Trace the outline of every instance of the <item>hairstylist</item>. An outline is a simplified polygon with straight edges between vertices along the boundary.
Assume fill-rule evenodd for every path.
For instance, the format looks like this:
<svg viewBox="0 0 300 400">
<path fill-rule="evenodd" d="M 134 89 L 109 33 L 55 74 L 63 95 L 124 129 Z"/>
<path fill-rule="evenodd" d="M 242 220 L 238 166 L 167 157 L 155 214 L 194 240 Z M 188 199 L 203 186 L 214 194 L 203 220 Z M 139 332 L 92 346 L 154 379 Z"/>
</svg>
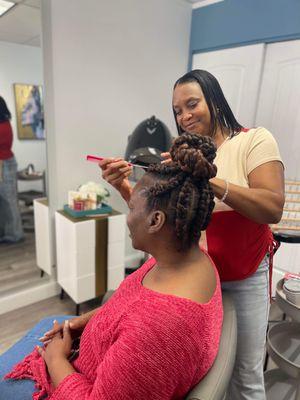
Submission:
<svg viewBox="0 0 300 400">
<path fill-rule="evenodd" d="M 215 163 L 218 169 L 216 177 L 211 179 L 210 183 L 217 199 L 212 219 L 206 231 L 207 248 L 219 271 L 223 290 L 231 293 L 236 306 L 238 321 L 238 344 L 235 368 L 227 396 L 231 400 L 265 400 L 263 372 L 263 362 L 269 303 L 269 262 L 273 252 L 273 238 L 268 224 L 278 222 L 282 214 L 284 202 L 284 180 L 283 167 L 277 144 L 271 133 L 263 127 L 245 129 L 236 120 L 215 77 L 207 71 L 193 70 L 182 77 L 175 83 L 173 95 L 173 108 L 179 135 L 185 132 L 211 136 L 217 148 Z M 120 191 L 126 201 L 130 198 L 131 189 L 128 179 L 131 169 L 125 161 L 119 159 L 115 160 L 110 159 L 101 164 L 104 178 Z"/>
</svg>

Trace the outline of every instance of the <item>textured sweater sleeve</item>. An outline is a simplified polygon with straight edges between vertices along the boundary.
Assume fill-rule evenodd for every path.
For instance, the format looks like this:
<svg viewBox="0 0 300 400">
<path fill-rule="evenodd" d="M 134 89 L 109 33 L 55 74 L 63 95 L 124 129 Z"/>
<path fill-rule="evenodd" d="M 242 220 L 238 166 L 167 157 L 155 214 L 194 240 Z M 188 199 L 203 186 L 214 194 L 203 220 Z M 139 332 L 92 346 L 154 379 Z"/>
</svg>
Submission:
<svg viewBox="0 0 300 400">
<path fill-rule="evenodd" d="M 176 397 L 185 395 L 194 383 L 196 358 L 199 352 L 195 350 L 197 345 L 193 338 L 194 333 L 185 319 L 179 316 L 166 307 L 154 310 L 150 308 L 142 313 L 133 313 L 122 321 L 110 347 L 103 360 L 98 366 L 96 380 L 92 385 L 82 374 L 74 373 L 66 377 L 56 389 L 50 400 L 117 400 L 142 400 L 149 399 L 156 400 L 170 399 L 176 392 Z"/>
</svg>

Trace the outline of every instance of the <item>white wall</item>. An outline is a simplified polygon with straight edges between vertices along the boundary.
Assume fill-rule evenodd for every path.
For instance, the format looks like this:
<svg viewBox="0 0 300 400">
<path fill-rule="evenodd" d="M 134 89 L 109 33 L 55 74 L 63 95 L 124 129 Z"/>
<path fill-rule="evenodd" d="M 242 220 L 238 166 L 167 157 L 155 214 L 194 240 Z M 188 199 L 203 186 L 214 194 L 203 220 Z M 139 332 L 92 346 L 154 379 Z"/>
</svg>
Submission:
<svg viewBox="0 0 300 400">
<path fill-rule="evenodd" d="M 27 140 L 19 140 L 17 134 L 14 93 L 13 88 L 13 83 L 38 84 L 43 84 L 42 52 L 40 48 L 29 46 L 21 45 L 5 42 L 0 42 L 0 94 L 5 100 L 12 114 L 12 125 L 14 134 L 13 151 L 17 160 L 19 169 L 25 168 L 29 163 L 33 163 L 37 170 L 44 170 L 46 167 L 46 146 L 45 141 Z M 27 183 L 19 182 L 19 190 L 41 189 L 41 182 L 30 182 L 30 188 Z"/>
<path fill-rule="evenodd" d="M 175 128 L 171 107 L 172 88 L 175 80 L 187 71 L 191 15 L 192 9 L 190 4 L 182 0 L 116 0 L 110 1 L 86 0 L 83 7 L 82 0 L 42 0 L 42 14 L 45 78 L 49 183 L 49 198 L 52 211 L 61 207 L 66 202 L 68 190 L 77 188 L 78 185 L 89 180 L 101 180 L 98 167 L 85 161 L 85 154 L 94 154 L 102 156 L 124 156 L 128 137 L 139 122 L 153 114 L 166 123 L 175 136 Z M 110 202 L 115 208 L 125 211 L 126 207 L 114 191 Z"/>
</svg>

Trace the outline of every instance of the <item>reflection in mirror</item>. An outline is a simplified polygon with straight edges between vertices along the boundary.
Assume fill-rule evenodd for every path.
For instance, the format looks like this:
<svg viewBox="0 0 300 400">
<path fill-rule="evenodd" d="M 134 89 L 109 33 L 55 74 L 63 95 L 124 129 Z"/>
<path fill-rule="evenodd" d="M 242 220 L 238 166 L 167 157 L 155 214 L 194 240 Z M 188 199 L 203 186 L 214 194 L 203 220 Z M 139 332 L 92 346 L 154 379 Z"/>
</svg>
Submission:
<svg viewBox="0 0 300 400">
<path fill-rule="evenodd" d="M 36 261 L 34 211 L 34 199 L 46 196 L 45 174 L 46 166 L 46 144 L 44 131 L 43 98 L 43 82 L 42 53 L 40 45 L 40 2 L 22 1 L 6 13 L 0 17 L 0 52 L 1 56 L 0 73 L 0 95 L 5 101 L 12 117 L 6 120 L 6 131 L 0 129 L 0 299 L 32 286 L 37 285 L 50 278 L 46 274 L 42 277 L 41 271 L 38 267 Z M 31 24 L 25 23 L 30 18 Z"/>
</svg>

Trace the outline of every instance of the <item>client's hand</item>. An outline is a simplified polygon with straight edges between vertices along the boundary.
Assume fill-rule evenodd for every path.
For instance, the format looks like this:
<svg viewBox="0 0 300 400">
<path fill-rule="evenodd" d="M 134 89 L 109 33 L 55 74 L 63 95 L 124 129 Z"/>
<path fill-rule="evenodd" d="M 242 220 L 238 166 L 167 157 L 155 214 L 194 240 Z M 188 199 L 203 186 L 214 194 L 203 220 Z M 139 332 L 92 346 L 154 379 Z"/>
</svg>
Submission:
<svg viewBox="0 0 300 400">
<path fill-rule="evenodd" d="M 55 321 L 54 322 L 53 329 L 57 332 L 52 339 L 48 345 L 44 347 L 37 346 L 37 350 L 46 363 L 49 374 L 51 378 L 52 383 L 55 388 L 69 375 L 75 372 L 74 368 L 68 359 L 71 353 L 72 343 L 72 339 L 69 326 L 69 322 L 65 321 L 62 333 L 59 329 L 60 325 Z"/>
<path fill-rule="evenodd" d="M 69 326 L 70 332 L 72 339 L 74 339 L 80 336 L 90 318 L 94 314 L 95 310 L 91 311 L 93 312 L 86 313 L 79 316 L 71 319 L 69 322 Z M 45 344 L 47 344 L 52 340 L 54 336 L 58 333 L 62 334 L 64 327 L 65 322 L 64 321 L 61 325 L 55 321 L 54 320 L 53 328 L 50 330 L 44 333 L 44 336 L 39 339 L 39 340 Z"/>
<path fill-rule="evenodd" d="M 111 158 L 106 158 L 98 163 L 98 164 L 102 171 L 102 177 L 116 189 L 120 192 L 123 198 L 128 202 L 130 198 L 132 190 L 130 183 L 128 179 L 132 172 L 132 167 L 124 160 L 120 158 L 115 159 Z"/>
<path fill-rule="evenodd" d="M 38 346 L 38 351 L 45 361 L 47 365 L 51 364 L 55 360 L 60 360 L 65 359 L 67 360 L 71 353 L 72 343 L 72 339 L 69 326 L 69 321 L 65 321 L 64 326 L 62 333 L 59 331 L 56 333 L 48 345 L 44 348 Z M 54 322 L 53 329 L 58 330 L 60 325 L 55 321 Z"/>
<path fill-rule="evenodd" d="M 160 162 L 163 164 L 167 164 L 171 163 L 172 160 L 169 152 L 163 152 L 162 154 L 161 152 L 161 156 L 165 159 L 164 160 Z"/>
</svg>

